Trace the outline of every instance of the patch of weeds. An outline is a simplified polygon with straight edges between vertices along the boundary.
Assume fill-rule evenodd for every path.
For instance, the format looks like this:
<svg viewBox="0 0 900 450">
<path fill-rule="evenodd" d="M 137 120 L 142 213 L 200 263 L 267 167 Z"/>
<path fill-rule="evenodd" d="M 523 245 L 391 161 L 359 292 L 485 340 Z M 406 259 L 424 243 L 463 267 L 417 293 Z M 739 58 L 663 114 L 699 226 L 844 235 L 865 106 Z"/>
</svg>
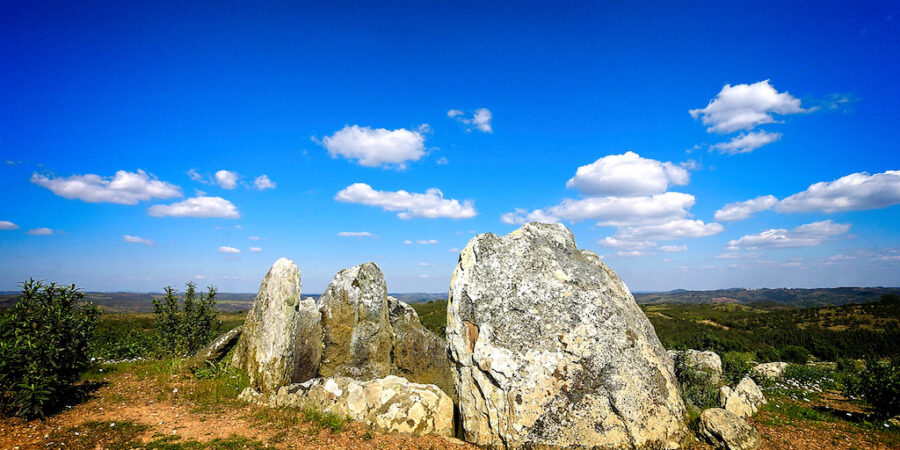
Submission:
<svg viewBox="0 0 900 450">
<path fill-rule="evenodd" d="M 138 439 L 141 434 L 148 429 L 147 425 L 126 421 L 122 422 L 100 421 L 90 421 L 54 434 L 49 437 L 50 441 L 58 442 L 72 448 L 92 448 L 101 446 L 110 449 L 128 449 L 137 447 L 141 445 Z"/>
<path fill-rule="evenodd" d="M 181 441 L 177 436 L 169 436 L 157 439 L 141 447 L 161 450 L 202 449 L 262 449 L 266 447 L 263 442 L 236 435 L 232 435 L 226 438 L 218 438 L 205 442 L 201 442 L 194 440 Z"/>
<path fill-rule="evenodd" d="M 196 378 L 185 394 L 187 398 L 197 404 L 201 411 L 208 410 L 212 411 L 222 406 L 226 406 L 235 402 L 238 396 L 249 384 L 249 378 L 241 371 L 235 368 L 224 366 L 214 371 L 207 372 L 202 379 L 195 373 Z"/>
<path fill-rule="evenodd" d="M 262 407 L 255 409 L 251 415 L 251 419 L 258 424 L 273 425 L 278 428 L 286 428 L 296 426 L 303 422 L 303 417 L 299 408 L 283 408 L 277 409 Z"/>
<path fill-rule="evenodd" d="M 778 416 L 777 419 L 782 421 L 786 424 L 794 425 L 797 422 L 831 422 L 835 420 L 834 415 L 813 408 L 804 406 L 791 402 L 777 402 L 773 401 L 761 407 L 760 410 Z M 768 423 L 766 425 L 773 425 Z"/>
<path fill-rule="evenodd" d="M 363 440 L 368 441 L 372 440 L 374 436 L 373 435 L 371 432 L 372 431 L 368 431 L 362 436 Z"/>
<path fill-rule="evenodd" d="M 304 411 L 304 418 L 307 422 L 311 422 L 320 428 L 327 428 L 336 434 L 342 432 L 347 424 L 348 420 L 345 416 L 331 413 L 327 413 L 312 409 L 308 409 Z"/>
</svg>

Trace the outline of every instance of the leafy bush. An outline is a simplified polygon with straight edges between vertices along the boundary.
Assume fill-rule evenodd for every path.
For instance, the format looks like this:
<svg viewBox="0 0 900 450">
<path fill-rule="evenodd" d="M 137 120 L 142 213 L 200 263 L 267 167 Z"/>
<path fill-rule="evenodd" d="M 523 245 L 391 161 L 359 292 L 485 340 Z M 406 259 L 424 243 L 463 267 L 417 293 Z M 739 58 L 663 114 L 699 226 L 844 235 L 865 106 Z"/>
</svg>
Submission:
<svg viewBox="0 0 900 450">
<path fill-rule="evenodd" d="M 702 370 L 698 370 L 688 364 L 683 363 L 679 361 L 675 367 L 676 377 L 679 382 L 684 402 L 690 408 L 694 408 L 702 410 L 718 406 L 718 390 L 712 381 L 711 376 L 708 372 Z"/>
<path fill-rule="evenodd" d="M 42 417 L 60 403 L 89 364 L 88 345 L 100 316 L 100 309 L 84 300 L 84 294 L 73 286 L 59 286 L 54 283 L 47 285 L 30 279 L 23 283 L 23 292 L 12 312 L 0 318 L 0 406 L 9 413 L 25 417 Z"/>
<path fill-rule="evenodd" d="M 808 350 L 803 347 L 790 345 L 781 348 L 779 352 L 781 360 L 787 362 L 797 364 L 804 364 L 808 362 L 810 355 Z"/>
<path fill-rule="evenodd" d="M 858 370 L 844 378 L 845 394 L 849 397 L 859 397 L 863 399 L 878 413 L 885 416 L 891 416 L 900 414 L 900 361 L 896 358 L 890 361 L 880 361 L 872 359 L 866 361 L 865 369 Z"/>
<path fill-rule="evenodd" d="M 738 352 L 728 352 L 722 355 L 722 359 L 723 377 L 727 383 L 736 383 L 749 373 L 753 366 L 748 355 L 746 353 Z"/>
<path fill-rule="evenodd" d="M 211 341 L 217 334 L 222 324 L 218 321 L 216 307 L 216 289 L 210 285 L 207 294 L 197 297 L 195 284 L 191 282 L 187 286 L 181 308 L 174 289 L 170 287 L 165 288 L 165 298 L 161 301 L 154 299 L 154 312 L 156 316 L 156 327 L 159 346 L 163 352 L 172 355 L 182 355 L 193 354 Z"/>
</svg>

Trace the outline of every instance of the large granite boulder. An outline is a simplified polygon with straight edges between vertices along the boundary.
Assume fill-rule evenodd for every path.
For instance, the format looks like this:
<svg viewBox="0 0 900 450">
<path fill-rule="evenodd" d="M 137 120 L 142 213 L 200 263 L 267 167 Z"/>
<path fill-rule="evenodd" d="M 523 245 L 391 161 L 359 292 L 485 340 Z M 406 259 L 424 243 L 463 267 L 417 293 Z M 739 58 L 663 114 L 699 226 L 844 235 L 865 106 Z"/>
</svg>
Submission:
<svg viewBox="0 0 900 450">
<path fill-rule="evenodd" d="M 669 355 L 673 357 L 676 375 L 681 380 L 681 374 L 691 371 L 696 372 L 702 372 L 710 385 L 716 386 L 722 381 L 723 372 L 721 359 L 718 354 L 712 351 L 701 351 L 691 349 L 682 351 L 668 351 Z"/>
<path fill-rule="evenodd" d="M 502 238 L 490 233 L 474 237 L 462 252 L 451 282 L 447 329 L 448 343 L 455 374 L 464 439 L 477 445 L 496 447 L 597 447 L 676 446 L 687 430 L 683 420 L 684 407 L 669 357 L 624 283 L 592 252 L 577 249 L 572 233 L 562 225 L 530 223 Z"/>
<path fill-rule="evenodd" d="M 294 349 L 296 344 L 301 288 L 301 276 L 299 268 L 290 260 L 282 258 L 276 261 L 262 281 L 258 294 L 246 318 L 241 335 L 233 356 L 232 363 L 245 371 L 248 375 L 252 384 L 265 393 L 271 393 L 291 381 L 291 375 L 294 369 Z"/>
<path fill-rule="evenodd" d="M 770 363 L 757 364 L 752 370 L 753 373 L 759 376 L 771 379 L 781 377 L 785 369 L 789 364 L 785 362 L 768 362 Z"/>
<path fill-rule="evenodd" d="M 446 343 L 438 336 L 421 325 L 416 311 L 407 304 L 392 297 L 388 297 L 389 318 L 393 332 L 392 349 L 392 374 L 405 378 L 414 383 L 431 384 L 437 385 L 452 398 L 456 398 L 454 380 L 447 356 Z"/>
<path fill-rule="evenodd" d="M 767 401 L 762 391 L 754 381 L 749 377 L 744 377 L 733 389 L 727 386 L 720 387 L 720 403 L 721 407 L 741 417 L 748 417 L 756 413 L 759 407 L 767 403 Z"/>
<path fill-rule="evenodd" d="M 221 360 L 227 353 L 237 342 L 242 332 L 242 326 L 238 326 L 224 333 L 213 340 L 212 342 L 189 358 L 187 362 L 187 368 L 194 369 L 204 367 L 209 363 L 215 363 Z"/>
<path fill-rule="evenodd" d="M 291 407 L 310 408 L 329 413 L 338 414 L 365 423 L 379 433 L 435 434 L 453 436 L 453 403 L 450 397 L 435 385 L 412 383 L 402 377 L 388 376 L 380 379 L 361 381 L 346 377 L 318 378 L 280 388 L 276 394 L 266 397 L 251 391 L 242 393 L 241 398 L 247 401 L 272 407 Z"/>
<path fill-rule="evenodd" d="M 699 427 L 700 435 L 717 448 L 732 450 L 754 450 L 761 444 L 761 437 L 756 430 L 740 417 L 723 409 L 713 408 L 703 411 L 700 416 Z"/>
<path fill-rule="evenodd" d="M 342 270 L 337 274 L 319 299 L 319 308 L 321 312 L 324 348 L 318 372 L 321 377 L 345 376 L 361 379 L 383 378 L 391 372 L 391 361 L 392 331 L 388 313 L 386 284 L 381 270 L 372 262 Z"/>
</svg>

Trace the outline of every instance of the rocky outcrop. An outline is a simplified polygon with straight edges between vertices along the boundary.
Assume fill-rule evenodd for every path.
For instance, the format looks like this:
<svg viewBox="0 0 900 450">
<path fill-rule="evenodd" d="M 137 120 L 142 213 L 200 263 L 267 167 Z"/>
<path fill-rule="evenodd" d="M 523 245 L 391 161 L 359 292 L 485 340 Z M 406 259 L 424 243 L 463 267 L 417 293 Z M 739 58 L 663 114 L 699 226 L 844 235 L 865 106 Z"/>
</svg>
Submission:
<svg viewBox="0 0 900 450">
<path fill-rule="evenodd" d="M 748 417 L 756 413 L 759 407 L 767 403 L 764 395 L 761 390 L 752 379 L 748 377 L 744 377 L 733 389 L 727 386 L 721 387 L 719 392 L 720 396 L 720 404 L 724 409 L 741 417 Z"/>
<path fill-rule="evenodd" d="M 789 364 L 785 362 L 771 362 L 756 365 L 752 370 L 752 372 L 760 376 L 772 379 L 780 377 L 783 373 L 785 369 Z"/>
<path fill-rule="evenodd" d="M 402 377 L 388 376 L 380 379 L 361 381 L 346 377 L 318 378 L 280 388 L 277 393 L 267 397 L 257 393 L 251 389 L 241 394 L 243 400 L 272 407 L 293 407 L 308 408 L 349 417 L 366 424 L 381 433 L 433 434 L 453 436 L 453 403 L 450 397 L 435 385 L 412 383 Z"/>
<path fill-rule="evenodd" d="M 721 382 L 723 373 L 722 364 L 719 355 L 711 351 L 701 351 L 690 349 L 682 351 L 669 351 L 668 353 L 673 359 L 676 375 L 688 371 L 696 371 L 703 372 L 706 376 L 708 383 L 714 386 Z"/>
<path fill-rule="evenodd" d="M 444 341 L 421 325 L 415 312 L 410 306 L 388 297 L 383 274 L 373 262 L 339 271 L 318 301 L 308 298 L 300 301 L 300 271 L 290 260 L 279 259 L 267 274 L 244 325 L 245 330 L 235 350 L 233 362 L 247 372 L 251 379 L 251 385 L 268 396 L 289 383 L 301 383 L 314 378 L 347 377 L 363 380 L 383 378 L 391 374 L 402 376 L 415 383 L 435 384 L 455 399 L 453 381 Z"/>
<path fill-rule="evenodd" d="M 562 225 L 530 223 L 502 238 L 490 233 L 474 237 L 463 250 L 451 282 L 447 324 L 448 343 L 455 374 L 464 439 L 477 445 L 497 447 L 592 447 L 675 446 L 686 430 L 683 420 L 684 407 L 668 355 L 662 347 L 652 327 L 623 282 L 592 252 L 577 249 L 572 233 Z"/>
<path fill-rule="evenodd" d="M 700 416 L 699 427 L 700 435 L 716 448 L 735 450 L 754 450 L 761 444 L 761 437 L 756 430 L 740 417 L 723 409 L 713 408 L 703 411 Z"/>
<path fill-rule="evenodd" d="M 237 342 L 242 332 L 242 326 L 238 326 L 224 333 L 213 340 L 212 342 L 188 359 L 187 366 L 190 369 L 195 369 L 203 367 L 210 363 L 214 363 L 220 361 Z"/>
<path fill-rule="evenodd" d="M 294 369 L 294 349 L 296 344 L 301 288 L 301 277 L 299 268 L 291 261 L 284 257 L 275 262 L 263 280 L 256 298 L 246 318 L 241 335 L 234 353 L 232 363 L 246 372 L 252 384 L 265 393 L 271 393 L 291 381 L 291 375 Z"/>
</svg>

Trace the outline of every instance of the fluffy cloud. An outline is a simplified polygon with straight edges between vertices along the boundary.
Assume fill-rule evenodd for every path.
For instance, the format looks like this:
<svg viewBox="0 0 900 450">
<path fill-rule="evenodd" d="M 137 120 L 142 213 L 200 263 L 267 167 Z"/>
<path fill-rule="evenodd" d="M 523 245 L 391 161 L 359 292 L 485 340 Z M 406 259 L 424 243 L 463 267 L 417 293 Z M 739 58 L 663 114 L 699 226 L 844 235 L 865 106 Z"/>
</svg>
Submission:
<svg viewBox="0 0 900 450">
<path fill-rule="evenodd" d="M 19 228 L 19 226 L 14 223 L 10 221 L 0 221 L 0 230 L 14 230 Z"/>
<path fill-rule="evenodd" d="M 355 203 L 379 207 L 387 211 L 399 211 L 398 217 L 405 220 L 415 217 L 422 218 L 448 218 L 461 219 L 474 217 L 477 213 L 471 200 L 460 201 L 455 199 L 445 199 L 441 191 L 436 188 L 429 189 L 424 193 L 411 193 L 403 190 L 397 191 L 377 191 L 367 184 L 361 183 L 355 183 L 340 191 L 334 196 L 337 201 L 349 203 Z"/>
<path fill-rule="evenodd" d="M 701 220 L 679 219 L 675 219 L 662 223 L 649 225 L 621 227 L 613 236 L 621 240 L 634 242 L 647 241 L 661 241 L 710 236 L 721 232 L 725 229 L 721 224 L 715 223 L 705 223 Z"/>
<path fill-rule="evenodd" d="M 152 240 L 141 238 L 136 236 L 128 235 L 123 235 L 123 242 L 132 243 L 136 243 L 145 245 L 149 246 L 153 246 L 155 244 Z"/>
<path fill-rule="evenodd" d="M 336 236 L 345 237 L 352 237 L 356 238 L 371 237 L 377 237 L 376 235 L 367 231 L 357 232 L 348 232 L 338 232 Z"/>
<path fill-rule="evenodd" d="M 254 181 L 254 185 L 258 190 L 273 189 L 276 187 L 276 183 L 272 182 L 267 175 L 263 175 L 256 177 Z"/>
<path fill-rule="evenodd" d="M 721 154 L 728 154 L 730 155 L 744 153 L 749 153 L 762 146 L 776 141 L 781 138 L 781 133 L 769 133 L 763 130 L 755 132 L 742 133 L 728 142 L 718 143 L 710 146 L 710 150 L 718 151 Z"/>
<path fill-rule="evenodd" d="M 225 170 L 220 170 L 215 173 L 215 179 L 217 184 L 221 187 L 225 189 L 233 189 L 237 186 L 238 175 L 236 172 Z"/>
<path fill-rule="evenodd" d="M 224 246 L 220 246 L 218 250 L 220 253 L 227 254 L 239 254 L 242 252 L 238 249 L 233 247 Z"/>
<path fill-rule="evenodd" d="M 320 143 L 328 150 L 330 156 L 356 160 L 360 165 L 368 167 L 393 166 L 401 169 L 405 168 L 406 162 L 419 160 L 425 153 L 425 138 L 424 133 L 427 128 L 426 124 L 418 130 L 401 129 L 389 130 L 382 128 L 376 129 L 354 125 L 347 126 L 330 136 L 323 138 Z"/>
<path fill-rule="evenodd" d="M 685 245 L 678 246 L 670 245 L 665 245 L 667 246 L 662 246 L 658 247 L 659 250 L 665 252 L 682 252 L 687 250 L 687 246 Z"/>
<path fill-rule="evenodd" d="M 813 184 L 806 190 L 781 200 L 775 207 L 776 211 L 789 213 L 821 211 L 826 213 L 856 210 L 866 210 L 886 207 L 900 203 L 900 171 L 894 170 L 872 175 L 865 172 L 851 174 L 830 182 L 821 182 Z"/>
<path fill-rule="evenodd" d="M 49 228 L 35 228 L 37 229 L 33 229 L 29 230 L 29 234 L 34 235 L 49 235 L 53 234 L 53 230 Z"/>
<path fill-rule="evenodd" d="M 790 231 L 783 229 L 772 229 L 764 231 L 758 234 L 746 235 L 737 240 L 729 241 L 728 249 L 745 248 L 788 248 L 818 246 L 834 236 L 846 233 L 851 228 L 851 224 L 844 224 L 836 223 L 830 220 L 806 224 L 799 226 Z"/>
<path fill-rule="evenodd" d="M 686 185 L 689 181 L 689 174 L 687 170 L 670 162 L 663 162 L 651 159 L 643 158 L 633 152 L 629 151 L 621 155 L 611 155 L 603 157 L 590 164 L 578 168 L 575 175 L 566 184 L 567 188 L 579 190 L 586 195 L 643 195 L 661 193 L 666 191 L 670 185 Z"/>
<path fill-rule="evenodd" d="M 155 217 L 187 217 L 236 219 L 241 216 L 234 204 L 227 200 L 220 197 L 197 196 L 199 197 L 190 198 L 183 201 L 167 205 L 154 205 L 148 208 L 148 214 Z"/>
<path fill-rule="evenodd" d="M 198 172 L 194 169 L 192 168 L 186 172 L 190 179 L 197 182 L 206 183 L 206 179 Z"/>
<path fill-rule="evenodd" d="M 455 118 L 461 122 L 472 126 L 479 131 L 487 133 L 492 133 L 492 127 L 491 123 L 492 119 L 492 112 L 486 108 L 481 108 L 476 110 L 471 118 L 465 118 L 463 111 L 452 109 L 447 112 L 448 117 Z M 467 130 L 471 131 L 472 127 Z"/>
<path fill-rule="evenodd" d="M 726 84 L 714 99 L 705 108 L 688 111 L 694 119 L 701 118 L 702 123 L 708 126 L 707 132 L 728 133 L 743 130 L 749 130 L 759 125 L 775 122 L 773 114 L 785 115 L 806 112 L 801 106 L 800 100 L 785 92 L 779 92 L 771 85 L 769 79 L 751 84 L 740 84 L 733 86 Z"/>
<path fill-rule="evenodd" d="M 591 197 L 580 199 L 565 199 L 558 205 L 543 209 L 538 209 L 530 212 L 518 208 L 514 213 L 505 214 L 500 218 L 504 223 L 517 224 L 533 221 L 551 223 L 566 220 L 575 222 L 583 220 L 598 220 L 600 225 L 611 226 L 633 225 L 651 222 L 659 222 L 684 217 L 688 209 L 694 205 L 695 199 L 693 195 L 675 192 L 667 192 L 650 196 L 628 197 Z"/>
<path fill-rule="evenodd" d="M 30 181 L 35 184 L 49 189 L 56 195 L 69 199 L 79 199 L 86 202 L 97 203 L 101 202 L 132 205 L 142 201 L 178 197 L 182 196 L 180 188 L 174 185 L 159 180 L 155 177 L 139 169 L 136 173 L 123 170 L 117 171 L 113 177 L 103 177 L 94 174 L 74 175 L 66 178 L 60 177 L 54 178 L 34 173 Z"/>
<path fill-rule="evenodd" d="M 432 245 L 439 244 L 439 241 L 432 239 L 428 239 L 430 240 L 417 240 L 416 243 L 422 245 Z"/>
<path fill-rule="evenodd" d="M 253 252 L 262 252 L 262 249 L 259 247 L 250 247 L 248 250 L 248 251 Z"/>
<path fill-rule="evenodd" d="M 771 195 L 761 196 L 746 201 L 740 202 L 728 203 L 715 212 L 714 220 L 718 221 L 736 221 L 748 219 L 755 213 L 773 208 L 778 201 L 777 198 Z"/>
</svg>

